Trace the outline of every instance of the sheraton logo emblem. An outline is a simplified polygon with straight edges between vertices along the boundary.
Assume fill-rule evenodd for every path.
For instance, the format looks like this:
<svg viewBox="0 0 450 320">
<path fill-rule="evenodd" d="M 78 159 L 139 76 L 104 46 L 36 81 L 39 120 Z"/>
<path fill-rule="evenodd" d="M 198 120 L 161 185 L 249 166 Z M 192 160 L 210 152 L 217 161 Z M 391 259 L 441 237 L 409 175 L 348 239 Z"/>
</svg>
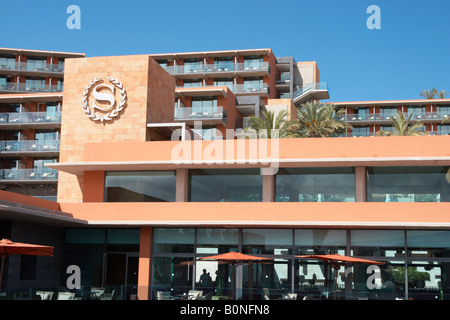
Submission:
<svg viewBox="0 0 450 320">
<path fill-rule="evenodd" d="M 107 82 L 100 77 L 97 77 L 90 81 L 83 91 L 82 102 L 81 102 L 83 110 L 91 120 L 102 122 L 112 120 L 119 115 L 120 112 L 124 110 L 127 102 L 127 93 L 121 81 L 113 77 L 106 77 Z"/>
</svg>

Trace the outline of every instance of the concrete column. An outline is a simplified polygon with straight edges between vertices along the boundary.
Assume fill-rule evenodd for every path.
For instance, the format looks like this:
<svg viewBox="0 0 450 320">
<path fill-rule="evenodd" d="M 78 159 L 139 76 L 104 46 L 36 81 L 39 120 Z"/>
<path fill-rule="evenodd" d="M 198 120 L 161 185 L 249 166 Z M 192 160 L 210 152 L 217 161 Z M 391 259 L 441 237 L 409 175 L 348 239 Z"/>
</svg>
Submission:
<svg viewBox="0 0 450 320">
<path fill-rule="evenodd" d="M 152 235 L 153 227 L 141 227 L 140 236 L 139 266 L 138 269 L 138 300 L 149 300 L 151 297 L 150 287 L 151 279 L 151 255 L 152 239 Z"/>
<path fill-rule="evenodd" d="M 274 202 L 275 188 L 275 182 L 274 175 L 263 175 L 263 181 L 262 200 L 264 202 Z"/>
<path fill-rule="evenodd" d="M 189 174 L 188 169 L 177 169 L 176 172 L 176 202 L 188 202 Z"/>
<path fill-rule="evenodd" d="M 358 202 L 365 202 L 367 201 L 366 190 L 366 167 L 355 167 L 355 201 Z"/>
</svg>

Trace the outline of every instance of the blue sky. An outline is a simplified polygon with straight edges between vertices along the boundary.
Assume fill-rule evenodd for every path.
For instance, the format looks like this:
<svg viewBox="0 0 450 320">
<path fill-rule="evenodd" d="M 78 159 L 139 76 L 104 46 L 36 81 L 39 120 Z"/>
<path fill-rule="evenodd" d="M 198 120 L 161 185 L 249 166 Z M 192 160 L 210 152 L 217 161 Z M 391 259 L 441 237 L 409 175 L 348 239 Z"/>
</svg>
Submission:
<svg viewBox="0 0 450 320">
<path fill-rule="evenodd" d="M 444 0 L 271 0 L 233 0 L 221 1 L 215 0 L 131 1 L 103 0 L 24 0 L 18 1 L 0 0 L 0 19 L 2 26 L 0 36 L 0 47 L 82 52 L 89 56 L 124 55 L 155 53 L 261 48 L 271 48 L 277 56 L 292 56 L 298 61 L 317 61 L 321 72 L 321 80 L 328 83 L 332 101 L 386 100 L 391 99 L 417 99 L 421 89 L 435 88 L 450 92 L 450 0 Z M 65 24 L 70 15 L 66 13 L 68 5 L 78 5 L 81 10 L 81 30 L 69 30 Z M 370 5 L 378 5 L 381 11 L 381 30 L 369 30 L 365 22 L 372 15 L 365 12 Z"/>
</svg>

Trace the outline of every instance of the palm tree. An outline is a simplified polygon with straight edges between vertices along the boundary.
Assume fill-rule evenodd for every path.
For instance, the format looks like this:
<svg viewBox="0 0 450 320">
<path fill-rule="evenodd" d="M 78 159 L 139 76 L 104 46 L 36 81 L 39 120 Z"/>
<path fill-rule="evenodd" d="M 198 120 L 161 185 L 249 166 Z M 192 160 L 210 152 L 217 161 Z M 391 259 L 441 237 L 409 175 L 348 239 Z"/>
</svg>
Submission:
<svg viewBox="0 0 450 320">
<path fill-rule="evenodd" d="M 431 90 L 422 90 L 419 95 L 422 96 L 427 99 L 434 99 L 434 98 L 438 93 L 435 87 Z"/>
<path fill-rule="evenodd" d="M 425 131 L 421 131 L 424 125 L 421 121 L 411 121 L 412 112 L 406 120 L 404 113 L 399 112 L 396 117 L 391 117 L 391 123 L 393 127 L 394 131 L 384 130 L 380 130 L 376 132 L 376 136 L 409 136 L 428 135 L 429 133 Z"/>
<path fill-rule="evenodd" d="M 269 111 L 263 107 L 262 112 L 263 117 L 255 116 L 250 116 L 248 119 L 246 124 L 247 126 L 244 130 L 245 133 L 254 132 L 258 137 L 271 139 L 270 138 L 277 133 L 277 138 L 286 138 L 291 136 L 291 131 L 290 129 L 294 122 L 286 119 L 288 114 L 285 110 L 279 112 L 275 118 L 275 114 L 273 111 Z M 274 131 L 277 130 L 278 132 Z"/>
<path fill-rule="evenodd" d="M 296 126 L 297 128 L 295 135 L 299 137 L 329 137 L 335 134 L 352 128 L 352 126 L 342 120 L 343 109 L 336 110 L 337 107 L 331 104 L 322 104 L 315 102 L 307 102 L 298 109 L 297 114 Z"/>
<path fill-rule="evenodd" d="M 443 99 L 449 94 L 444 90 L 440 90 L 442 91 L 436 92 L 436 97 L 437 95 L 439 99 Z"/>
</svg>

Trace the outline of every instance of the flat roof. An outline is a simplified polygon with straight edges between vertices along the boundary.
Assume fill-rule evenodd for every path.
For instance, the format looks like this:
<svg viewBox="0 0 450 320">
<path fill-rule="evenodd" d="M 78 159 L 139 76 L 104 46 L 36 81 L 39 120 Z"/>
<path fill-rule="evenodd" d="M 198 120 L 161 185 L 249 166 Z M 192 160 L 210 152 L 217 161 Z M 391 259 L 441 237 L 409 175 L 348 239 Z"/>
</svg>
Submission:
<svg viewBox="0 0 450 320">
<path fill-rule="evenodd" d="M 394 105 L 405 104 L 414 105 L 429 104 L 433 104 L 450 103 L 450 99 L 406 99 L 404 100 L 390 100 L 368 101 L 362 101 L 340 102 L 328 102 L 337 105 L 341 105 L 339 106 L 345 105 L 368 106 L 375 105 L 379 106 L 380 105 Z"/>
<path fill-rule="evenodd" d="M 48 56 L 63 57 L 67 58 L 76 57 L 83 57 L 87 56 L 83 53 L 67 52 L 56 51 L 40 50 L 25 49 L 7 48 L 0 48 L 0 54 L 22 54 L 26 55 L 43 56 Z"/>
<path fill-rule="evenodd" d="M 223 57 L 233 55 L 239 56 L 258 55 L 269 54 L 272 50 L 269 48 L 265 48 L 263 49 L 252 49 L 234 50 L 212 51 L 188 52 L 171 53 L 149 54 L 152 58 L 157 59 L 177 59 L 181 58 L 183 59 L 187 58 L 208 57 L 212 56 L 217 57 Z"/>
</svg>

